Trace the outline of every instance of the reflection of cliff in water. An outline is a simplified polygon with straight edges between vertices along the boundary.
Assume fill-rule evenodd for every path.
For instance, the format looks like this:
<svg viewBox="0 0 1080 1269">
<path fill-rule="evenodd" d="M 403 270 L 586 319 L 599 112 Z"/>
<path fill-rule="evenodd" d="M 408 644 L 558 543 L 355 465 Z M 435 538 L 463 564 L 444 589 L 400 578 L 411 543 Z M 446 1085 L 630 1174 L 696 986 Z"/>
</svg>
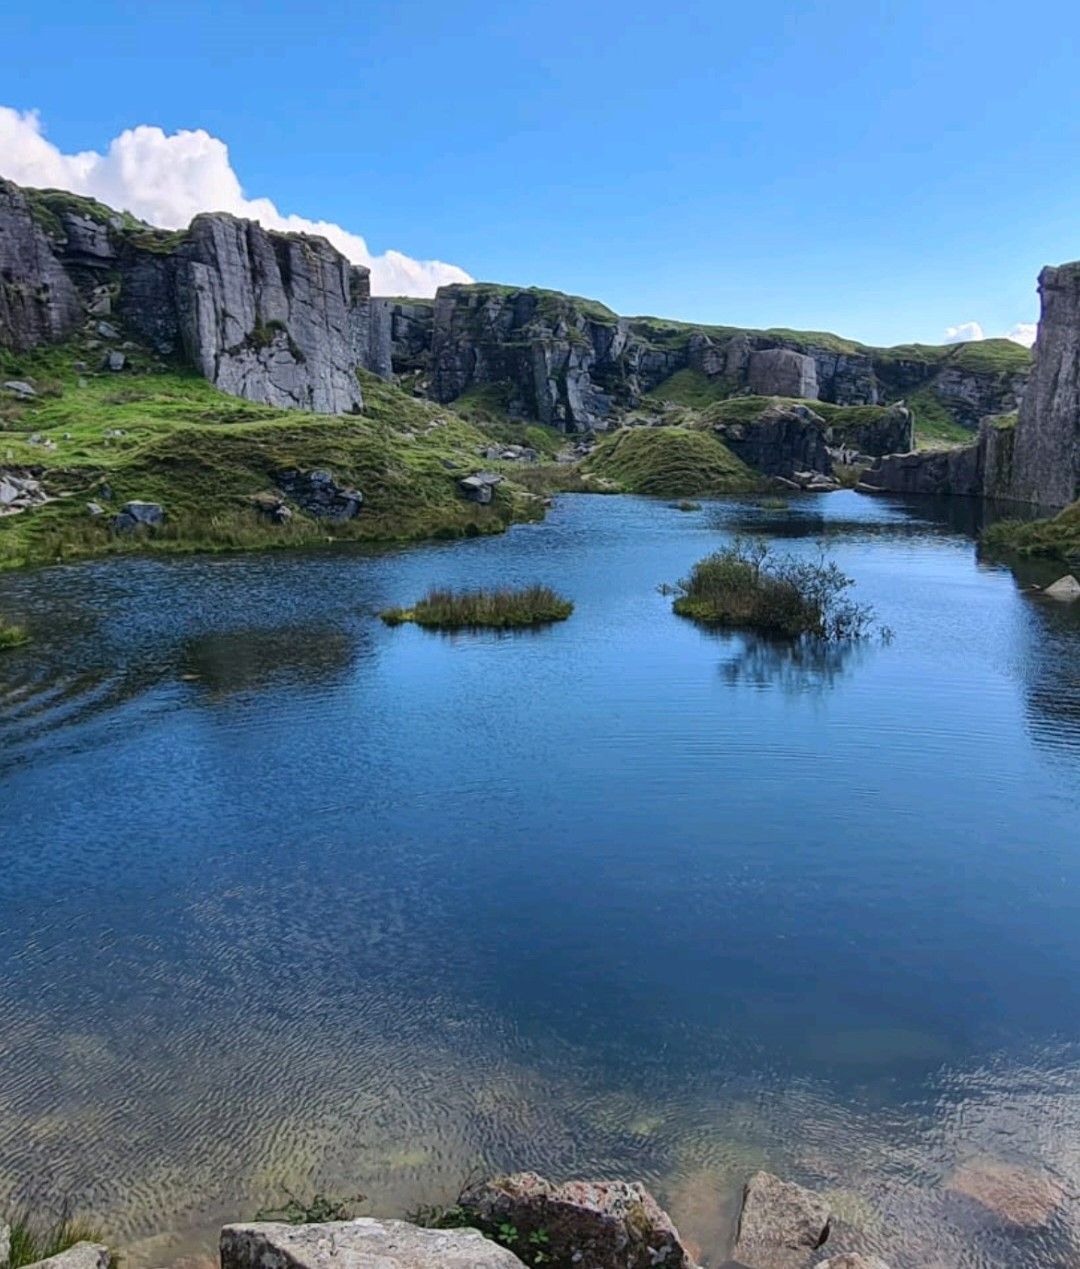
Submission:
<svg viewBox="0 0 1080 1269">
<path fill-rule="evenodd" d="M 1080 753 L 1080 603 L 1064 603 L 1033 594 L 1027 597 L 1020 668 L 1025 690 L 1027 723 L 1032 738 L 1042 750 L 1057 759 L 1067 759 L 1069 767 L 1073 768 Z M 1058 565 L 1058 575 L 1064 570 Z"/>
</svg>

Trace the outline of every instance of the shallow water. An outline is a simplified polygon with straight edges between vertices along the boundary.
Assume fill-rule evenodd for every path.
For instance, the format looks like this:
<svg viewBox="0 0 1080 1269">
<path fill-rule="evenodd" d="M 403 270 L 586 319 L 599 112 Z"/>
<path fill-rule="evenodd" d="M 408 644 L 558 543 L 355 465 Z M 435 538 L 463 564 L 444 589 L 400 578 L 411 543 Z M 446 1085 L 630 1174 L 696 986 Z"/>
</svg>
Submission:
<svg viewBox="0 0 1080 1269">
<path fill-rule="evenodd" d="M 36 642 L 0 660 L 0 1201 L 69 1201 L 95 1214 L 137 1269 L 206 1251 L 217 1223 L 314 1189 L 368 1195 L 367 1210 L 388 1215 L 453 1195 L 472 1166 L 646 1178 L 711 1264 L 725 1259 L 739 1184 L 758 1165 L 834 1192 L 850 1238 L 905 1266 L 1075 1266 L 1080 1185 L 1080 611 L 1028 595 L 1010 571 L 980 562 L 955 508 L 834 494 L 772 512 L 732 499 L 687 514 L 645 499 L 562 497 L 545 522 L 500 537 L 410 550 L 100 562 L 0 577 L 0 611 L 33 627 Z M 896 637 L 830 656 L 796 656 L 761 641 L 707 633 L 675 617 L 658 589 L 735 532 L 753 528 L 808 553 L 823 539 Z M 552 583 L 578 605 L 571 621 L 539 633 L 455 636 L 383 627 L 373 614 L 440 584 L 533 582 Z M 992 1159 L 1044 1174 L 1065 1196 L 1047 1222 L 1021 1228 L 957 1191 L 956 1169 Z"/>
</svg>

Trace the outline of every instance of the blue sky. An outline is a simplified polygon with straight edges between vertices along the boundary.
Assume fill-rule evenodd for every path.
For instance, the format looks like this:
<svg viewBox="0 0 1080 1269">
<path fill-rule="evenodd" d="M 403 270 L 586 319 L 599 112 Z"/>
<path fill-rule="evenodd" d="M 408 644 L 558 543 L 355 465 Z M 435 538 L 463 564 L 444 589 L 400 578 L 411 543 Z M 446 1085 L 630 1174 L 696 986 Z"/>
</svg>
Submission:
<svg viewBox="0 0 1080 1269">
<path fill-rule="evenodd" d="M 33 4 L 7 0 L 0 53 L 0 105 L 37 113 L 46 139 L 64 155 L 107 148 L 125 129 L 204 130 L 222 141 L 246 195 L 363 235 L 368 248 L 451 262 L 478 278 L 555 287 L 604 300 L 617 310 L 736 324 L 830 329 L 875 343 L 940 341 L 947 327 L 975 320 L 991 335 L 1036 317 L 1035 277 L 1042 264 L 1080 257 L 1080 77 L 1075 69 L 1080 12 L 1075 4 L 923 3 L 620 3 L 608 0 L 487 3 L 206 3 L 202 0 Z M 19 177 L 17 147 L 9 131 L 0 150 L 0 171 Z M 150 166 L 122 179 L 166 188 L 168 172 Z"/>
</svg>

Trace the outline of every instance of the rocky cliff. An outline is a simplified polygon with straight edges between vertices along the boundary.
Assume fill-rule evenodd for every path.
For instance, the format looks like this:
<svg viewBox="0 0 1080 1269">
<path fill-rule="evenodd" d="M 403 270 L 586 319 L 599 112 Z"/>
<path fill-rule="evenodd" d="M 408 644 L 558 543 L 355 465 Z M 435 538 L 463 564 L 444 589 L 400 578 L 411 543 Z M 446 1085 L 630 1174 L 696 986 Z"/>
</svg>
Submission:
<svg viewBox="0 0 1080 1269">
<path fill-rule="evenodd" d="M 125 331 L 164 355 L 179 355 L 223 391 L 263 404 L 334 414 L 358 411 L 362 404 L 357 368 L 390 374 L 390 326 L 387 314 L 371 302 L 368 270 L 352 264 L 323 238 L 266 231 L 259 224 L 219 213 L 198 216 L 185 233 L 166 233 L 62 191 L 24 191 L 3 182 L 0 195 L 0 344 L 19 349 L 66 338 L 87 315 L 119 320 Z"/>
<path fill-rule="evenodd" d="M 22 350 L 62 339 L 76 327 L 83 315 L 83 308 L 74 284 L 54 254 L 48 236 L 38 222 L 24 193 L 10 182 L 0 180 L 0 345 Z"/>
<path fill-rule="evenodd" d="M 1041 312 L 1034 352 L 1034 367 L 1019 415 L 1010 493 L 1013 498 L 1059 507 L 1080 498 L 1080 262 L 1042 270 L 1039 280 Z"/>
<path fill-rule="evenodd" d="M 974 431 L 983 417 L 1016 409 L 1026 376 L 1028 352 L 1006 341 L 985 341 L 978 346 L 871 348 L 830 335 L 695 326 L 651 318 L 622 318 L 596 302 L 545 290 L 476 284 L 441 288 L 432 306 L 408 301 L 376 301 L 390 308 L 391 365 L 396 374 L 413 376 L 416 385 L 444 403 L 481 391 L 495 391 L 510 414 L 552 424 L 570 432 L 607 429 L 654 398 L 665 400 L 672 375 L 691 370 L 714 400 L 741 393 L 822 401 L 842 405 L 877 405 L 912 397 L 916 415 L 925 412 Z"/>
</svg>

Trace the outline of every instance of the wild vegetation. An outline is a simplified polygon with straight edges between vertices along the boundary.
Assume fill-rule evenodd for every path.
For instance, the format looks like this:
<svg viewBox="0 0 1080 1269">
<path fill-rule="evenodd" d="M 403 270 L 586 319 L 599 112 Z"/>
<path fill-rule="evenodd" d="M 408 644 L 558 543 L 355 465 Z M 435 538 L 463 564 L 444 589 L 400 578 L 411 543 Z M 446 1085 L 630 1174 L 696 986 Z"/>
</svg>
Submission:
<svg viewBox="0 0 1080 1269">
<path fill-rule="evenodd" d="M 20 1269 L 56 1255 L 83 1241 L 101 1243 L 100 1233 L 90 1224 L 73 1218 L 65 1211 L 55 1220 L 42 1222 L 36 1221 L 24 1212 L 17 1213 L 10 1218 L 10 1251 L 7 1269 Z"/>
<path fill-rule="evenodd" d="M 505 588 L 472 591 L 435 588 L 410 608 L 388 608 L 380 614 L 382 621 L 392 626 L 410 622 L 429 628 L 447 630 L 487 627 L 501 629 L 535 626 L 565 620 L 573 613 L 573 604 L 547 586 L 531 585 L 517 589 Z"/>
<path fill-rule="evenodd" d="M 987 548 L 1013 551 L 1022 555 L 1056 558 L 1072 563 L 1080 562 L 1080 500 L 1051 517 L 1034 521 L 1003 520 L 992 525 L 983 534 L 982 542 Z"/>
<path fill-rule="evenodd" d="M 29 641 L 30 637 L 24 627 L 0 619 L 0 651 L 20 646 Z"/>
<path fill-rule="evenodd" d="M 807 637 L 830 642 L 850 641 L 866 637 L 872 630 L 874 619 L 873 609 L 852 600 L 847 593 L 854 581 L 823 555 L 809 561 L 789 555 L 773 555 L 767 542 L 761 539 L 737 538 L 732 544 L 698 561 L 688 578 L 679 582 L 672 609 L 678 614 L 706 624 L 751 630 L 788 639 Z"/>
</svg>

